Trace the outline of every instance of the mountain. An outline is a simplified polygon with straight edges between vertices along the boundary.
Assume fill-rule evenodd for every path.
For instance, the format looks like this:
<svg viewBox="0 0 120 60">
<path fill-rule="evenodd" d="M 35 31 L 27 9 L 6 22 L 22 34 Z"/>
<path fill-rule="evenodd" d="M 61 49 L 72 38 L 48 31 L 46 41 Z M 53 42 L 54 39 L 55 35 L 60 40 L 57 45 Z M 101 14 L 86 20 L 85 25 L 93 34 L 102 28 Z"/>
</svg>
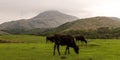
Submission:
<svg viewBox="0 0 120 60">
<path fill-rule="evenodd" d="M 53 28 L 59 26 L 67 22 L 74 21 L 74 20 L 77 20 L 78 18 L 70 15 L 65 14 L 58 11 L 45 11 L 45 12 L 39 14 L 39 15 L 31 19 L 30 20 L 32 23 L 35 23 L 33 24 L 35 28 L 36 27 L 36 28 Z M 34 25 L 35 24 L 35 25 Z"/>
<path fill-rule="evenodd" d="M 64 31 L 75 30 L 94 30 L 98 28 L 103 27 L 115 28 L 120 27 L 120 21 L 112 19 L 113 18 L 107 17 L 94 17 L 90 18 L 80 19 L 79 20 L 67 23 L 56 28 L 59 29 L 59 28 L 68 27 L 64 29 Z M 63 29 L 62 28 L 62 30 L 63 30 Z"/>
<path fill-rule="evenodd" d="M 41 13 L 34 17 L 30 19 L 23 19 L 15 21 L 7 22 L 4 23 L 0 25 L 0 30 L 3 30 L 15 33 L 19 33 L 27 30 L 38 28 L 54 28 L 59 26 L 67 22 L 73 21 L 78 19 L 79 18 L 69 15 L 68 15 L 58 11 L 54 11 L 50 10 L 52 11 L 46 11 L 42 13 Z"/>
<path fill-rule="evenodd" d="M 119 20 L 120 22 L 120 18 L 114 17 L 109 17 L 114 20 Z"/>
<path fill-rule="evenodd" d="M 120 21 L 119 20 L 115 20 L 110 17 L 90 17 L 92 18 L 79 19 L 75 21 L 69 22 L 66 23 L 61 25 L 56 28 L 43 30 L 41 32 L 41 29 L 33 29 L 35 30 L 26 31 L 27 34 L 37 34 L 35 35 L 40 34 L 42 35 L 53 34 L 65 32 L 76 31 L 84 30 L 82 31 L 89 30 L 95 30 L 99 28 L 104 27 L 115 28 L 120 27 Z"/>
</svg>

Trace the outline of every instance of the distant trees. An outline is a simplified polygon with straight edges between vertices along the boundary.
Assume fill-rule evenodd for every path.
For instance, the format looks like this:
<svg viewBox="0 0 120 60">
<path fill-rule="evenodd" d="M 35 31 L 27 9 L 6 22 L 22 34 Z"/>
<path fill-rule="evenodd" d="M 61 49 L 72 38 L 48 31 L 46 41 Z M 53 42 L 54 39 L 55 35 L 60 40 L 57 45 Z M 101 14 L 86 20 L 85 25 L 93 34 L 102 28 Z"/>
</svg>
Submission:
<svg viewBox="0 0 120 60">
<path fill-rule="evenodd" d="M 7 30 L 2 30 L 2 31 L 12 34 L 19 34 L 25 31 L 25 29 L 5 29 Z"/>
<path fill-rule="evenodd" d="M 74 31 L 74 30 L 66 32 L 67 34 L 74 35 L 83 35 L 87 38 L 98 39 L 109 39 L 116 38 L 116 39 L 120 38 L 120 27 L 118 28 L 114 28 L 104 27 L 100 27 L 102 28 L 98 28 L 95 30 L 80 30 Z"/>
<path fill-rule="evenodd" d="M 120 27 L 116 28 L 102 27 L 98 28 L 94 30 L 74 30 L 62 31 L 66 28 L 62 27 L 60 27 L 64 29 L 63 30 L 61 29 L 36 29 L 28 31 L 26 31 L 23 29 L 14 29 L 4 30 L 2 31 L 7 32 L 13 34 L 25 34 L 36 35 L 40 35 L 44 36 L 57 34 L 61 33 L 64 34 L 68 34 L 74 36 L 79 35 L 83 35 L 87 38 L 94 39 L 111 39 L 115 38 L 116 39 L 120 38 Z"/>
</svg>

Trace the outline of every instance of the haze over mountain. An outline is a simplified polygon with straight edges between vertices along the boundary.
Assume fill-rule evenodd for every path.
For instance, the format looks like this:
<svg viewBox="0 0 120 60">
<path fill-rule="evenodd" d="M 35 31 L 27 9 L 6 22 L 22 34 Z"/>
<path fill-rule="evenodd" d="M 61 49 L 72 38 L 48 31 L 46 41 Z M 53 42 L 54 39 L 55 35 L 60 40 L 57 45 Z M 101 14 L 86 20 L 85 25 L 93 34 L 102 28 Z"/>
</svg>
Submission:
<svg viewBox="0 0 120 60">
<path fill-rule="evenodd" d="M 8 29 L 13 30 L 26 30 L 38 28 L 54 28 L 63 24 L 67 22 L 70 22 L 78 19 L 78 18 L 73 16 L 62 13 L 58 11 L 50 10 L 52 11 L 46 11 L 42 13 L 41 13 L 34 17 L 30 19 L 25 19 L 27 20 L 23 19 L 16 21 L 6 22 L 0 25 L 0 29 L 3 30 L 10 30 Z"/>
</svg>

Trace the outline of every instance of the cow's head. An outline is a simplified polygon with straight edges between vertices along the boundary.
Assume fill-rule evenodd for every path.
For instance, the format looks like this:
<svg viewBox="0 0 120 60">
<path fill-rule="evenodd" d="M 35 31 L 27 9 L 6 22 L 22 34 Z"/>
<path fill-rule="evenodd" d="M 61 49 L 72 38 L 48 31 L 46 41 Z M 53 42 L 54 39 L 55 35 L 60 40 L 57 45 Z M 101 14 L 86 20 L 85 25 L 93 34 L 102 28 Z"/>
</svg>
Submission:
<svg viewBox="0 0 120 60">
<path fill-rule="evenodd" d="M 74 49 L 74 51 L 77 53 L 75 54 L 79 54 L 79 46 L 75 46 Z"/>
</svg>

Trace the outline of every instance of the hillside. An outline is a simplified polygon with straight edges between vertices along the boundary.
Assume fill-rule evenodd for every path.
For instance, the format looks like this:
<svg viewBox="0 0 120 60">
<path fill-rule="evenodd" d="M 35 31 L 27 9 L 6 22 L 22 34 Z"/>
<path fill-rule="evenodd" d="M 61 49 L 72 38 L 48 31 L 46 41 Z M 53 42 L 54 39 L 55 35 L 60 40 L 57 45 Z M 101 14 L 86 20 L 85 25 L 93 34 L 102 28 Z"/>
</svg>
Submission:
<svg viewBox="0 0 120 60">
<path fill-rule="evenodd" d="M 28 31 L 27 31 L 24 33 L 31 34 L 37 34 L 35 35 L 42 34 L 40 35 L 52 34 L 66 32 L 75 31 L 84 30 L 82 31 L 87 30 L 95 30 L 99 28 L 104 27 L 115 28 L 120 27 L 120 21 L 118 20 L 114 20 L 113 18 L 109 17 L 94 17 L 90 18 L 80 19 L 72 22 L 68 22 L 64 24 L 63 24 L 56 28 L 43 30 L 41 29 L 35 29 Z"/>
<path fill-rule="evenodd" d="M 68 27 L 64 29 L 62 29 L 63 31 L 76 30 L 94 30 L 101 27 L 106 27 L 113 28 L 120 27 L 120 21 L 116 20 L 111 19 L 113 18 L 105 17 L 91 17 L 93 18 L 80 19 L 76 21 L 67 23 L 56 28 L 57 29 L 64 27 Z"/>
<path fill-rule="evenodd" d="M 58 11 L 46 11 L 42 13 L 41 13 L 34 17 L 30 19 L 23 19 L 15 21 L 7 22 L 4 23 L 0 25 L 0 30 L 10 31 L 8 32 L 12 33 L 10 32 L 16 33 L 20 33 L 27 30 L 38 28 L 54 28 L 59 26 L 67 22 L 73 21 L 79 18 L 73 16 L 62 13 Z"/>
</svg>

